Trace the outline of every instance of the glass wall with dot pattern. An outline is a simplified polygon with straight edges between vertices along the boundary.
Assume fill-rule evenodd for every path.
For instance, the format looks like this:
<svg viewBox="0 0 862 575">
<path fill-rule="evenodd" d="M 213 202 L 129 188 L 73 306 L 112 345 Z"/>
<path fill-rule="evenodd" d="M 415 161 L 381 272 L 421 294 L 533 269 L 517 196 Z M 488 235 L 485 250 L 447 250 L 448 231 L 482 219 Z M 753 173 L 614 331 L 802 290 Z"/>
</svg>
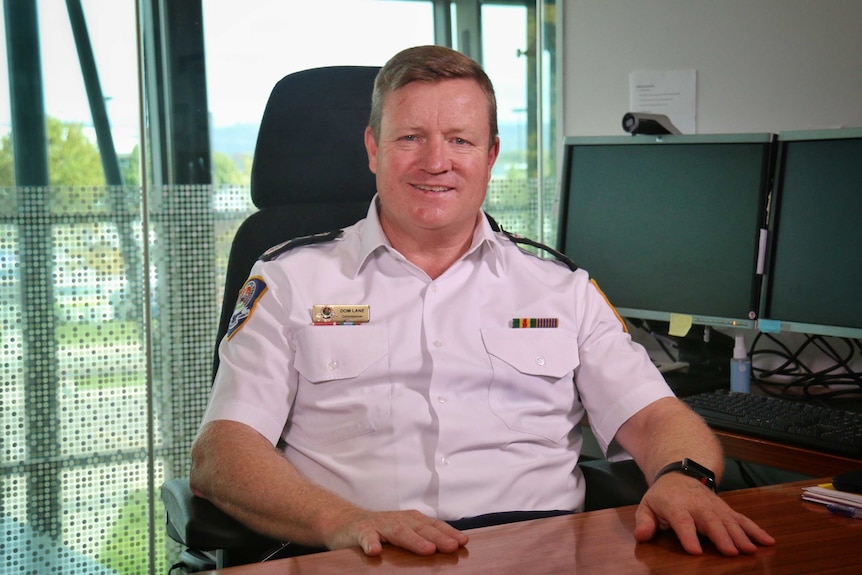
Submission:
<svg viewBox="0 0 862 575">
<path fill-rule="evenodd" d="M 189 448 L 208 396 L 215 333 L 229 243 L 240 221 L 249 214 L 247 189 L 230 186 L 178 186 L 151 191 L 153 205 L 163 206 L 141 218 L 141 188 L 0 187 L 0 421 L 2 454 L 0 572 L 86 574 L 164 572 L 177 551 L 165 537 L 158 487 L 166 477 L 187 475 Z M 216 198 L 235 207 L 212 209 Z M 111 208 L 103 208 L 110 196 L 118 200 Z"/>
<path fill-rule="evenodd" d="M 236 297 L 222 292 L 231 238 L 242 220 L 252 212 L 247 176 L 250 156 L 239 158 L 229 148 L 217 149 L 220 136 L 237 143 L 237 134 L 213 132 L 213 185 L 154 185 L 140 180 L 141 115 L 137 46 L 142 2 L 131 0 L 36 0 L 49 179 L 44 185 L 24 185 L 16 175 L 9 56 L 10 39 L 5 19 L 11 0 L 0 0 L 0 173 L 0 530 L 0 573 L 85 575 L 167 573 L 181 550 L 166 537 L 159 487 L 166 478 L 188 476 L 190 448 L 209 394 L 218 315 L 224 300 Z M 508 229 L 530 235 L 535 232 L 536 186 L 523 168 L 521 156 L 513 153 L 490 184 L 488 208 Z M 122 184 L 106 181 L 102 148 L 70 21 L 69 5 L 81 5 L 86 21 Z M 378 48 L 373 61 L 344 62 L 344 50 L 316 55 L 315 66 L 336 63 L 381 64 L 380 58 L 414 42 L 434 42 L 432 1 L 361 0 L 365 5 L 382 4 L 390 17 L 395 9 L 423 16 L 422 33 L 388 37 L 391 44 Z M 267 2 L 257 0 L 238 12 L 234 1 L 205 0 L 204 12 L 214 16 L 220 3 L 227 29 L 209 29 L 208 38 L 241 55 L 236 31 L 267 17 Z M 291 50 L 276 52 L 283 63 L 267 63 L 272 84 L 297 64 Z M 225 86 L 250 87 L 235 76 L 248 71 L 235 67 L 226 71 Z M 502 18 L 514 11 L 523 20 L 527 11 L 503 1 Z M 319 47 L 344 46 L 349 40 L 339 28 L 339 37 Z M 367 36 L 367 27 L 351 22 L 352 33 Z M 514 115 L 524 117 L 521 104 L 513 103 Z M 259 119 L 266 98 L 264 93 L 255 116 Z M 365 9 L 370 25 L 380 19 Z M 417 24 L 418 16 L 400 18 Z"/>
</svg>

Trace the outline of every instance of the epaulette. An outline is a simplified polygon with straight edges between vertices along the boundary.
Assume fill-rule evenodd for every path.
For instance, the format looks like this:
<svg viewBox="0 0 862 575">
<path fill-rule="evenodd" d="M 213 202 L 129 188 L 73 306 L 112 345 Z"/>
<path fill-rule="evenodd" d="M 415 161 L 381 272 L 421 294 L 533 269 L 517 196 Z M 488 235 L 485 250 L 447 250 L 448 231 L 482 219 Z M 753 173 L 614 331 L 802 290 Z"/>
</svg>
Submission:
<svg viewBox="0 0 862 575">
<path fill-rule="evenodd" d="M 265 251 L 259 258 L 260 261 L 270 261 L 288 251 L 298 247 L 333 241 L 338 238 L 343 234 L 343 230 L 339 229 L 330 231 L 294 238 L 272 247 Z"/>
<path fill-rule="evenodd" d="M 503 233 L 509 239 L 516 244 L 528 245 L 549 253 L 554 256 L 557 260 L 566 265 L 573 272 L 578 270 L 577 264 L 570 258 L 561 252 L 544 244 L 516 234 L 504 230 L 489 214 L 484 213 L 493 231 Z"/>
</svg>

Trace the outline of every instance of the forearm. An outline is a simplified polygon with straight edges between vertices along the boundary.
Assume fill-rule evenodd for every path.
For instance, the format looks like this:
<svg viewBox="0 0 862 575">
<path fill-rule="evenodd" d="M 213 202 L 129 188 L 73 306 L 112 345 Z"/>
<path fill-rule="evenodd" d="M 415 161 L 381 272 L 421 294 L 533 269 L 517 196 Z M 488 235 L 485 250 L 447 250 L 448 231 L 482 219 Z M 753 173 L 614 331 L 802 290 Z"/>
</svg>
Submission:
<svg viewBox="0 0 862 575">
<path fill-rule="evenodd" d="M 193 446 L 190 483 L 193 490 L 248 527 L 267 536 L 314 546 L 326 546 L 329 532 L 337 527 L 335 523 L 361 510 L 340 497 L 308 481 L 257 432 L 242 424 L 229 421 L 216 421 L 206 426 Z"/>
<path fill-rule="evenodd" d="M 720 443 L 715 435 L 700 417 L 675 398 L 665 398 L 648 406 L 625 423 L 617 433 L 616 439 L 624 449 L 630 453 L 643 471 L 647 481 L 651 484 L 655 476 L 664 465 L 687 458 L 692 459 L 714 471 L 718 481 L 722 475 L 724 464 L 723 452 Z"/>
<path fill-rule="evenodd" d="M 702 419 L 675 398 L 666 398 L 655 402 L 631 418 L 618 431 L 616 439 L 638 462 L 650 486 L 641 501 L 636 514 L 635 539 L 640 542 L 649 541 L 661 529 L 673 529 L 685 550 L 692 554 L 702 554 L 703 550 L 699 534 L 710 539 L 722 554 L 732 556 L 742 553 L 754 553 L 759 545 L 773 545 L 774 539 L 750 519 L 732 510 L 724 500 L 702 486 L 697 479 L 680 473 L 665 474 L 660 481 L 654 481 L 657 473 L 667 464 L 689 458 L 712 470 L 718 482 L 722 474 L 724 457 L 719 441 Z"/>
</svg>

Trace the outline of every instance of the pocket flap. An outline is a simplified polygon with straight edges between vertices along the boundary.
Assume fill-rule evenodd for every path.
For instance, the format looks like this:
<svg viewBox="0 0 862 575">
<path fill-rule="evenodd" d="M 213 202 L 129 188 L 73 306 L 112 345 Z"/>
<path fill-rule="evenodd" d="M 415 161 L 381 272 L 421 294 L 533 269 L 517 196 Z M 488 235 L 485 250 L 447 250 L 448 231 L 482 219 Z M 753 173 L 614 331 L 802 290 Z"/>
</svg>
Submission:
<svg viewBox="0 0 862 575">
<path fill-rule="evenodd" d="M 356 377 L 372 365 L 388 354 L 388 341 L 385 330 L 366 325 L 356 326 L 309 326 L 298 333 L 295 366 L 299 373 L 309 381 L 315 383 L 332 380 L 346 379 Z"/>
<path fill-rule="evenodd" d="M 520 372 L 526 374 L 560 378 L 573 371 L 579 365 L 579 358 L 576 338 L 569 334 L 553 329 L 533 329 L 517 330 L 483 329 L 482 334 L 483 342 L 489 354 L 507 363 Z"/>
</svg>

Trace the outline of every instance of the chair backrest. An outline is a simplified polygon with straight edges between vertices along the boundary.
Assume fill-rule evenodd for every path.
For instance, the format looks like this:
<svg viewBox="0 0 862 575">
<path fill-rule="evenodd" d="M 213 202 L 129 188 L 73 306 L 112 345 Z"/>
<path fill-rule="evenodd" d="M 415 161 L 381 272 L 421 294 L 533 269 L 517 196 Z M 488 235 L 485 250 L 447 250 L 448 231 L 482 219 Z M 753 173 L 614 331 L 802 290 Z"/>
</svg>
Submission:
<svg viewBox="0 0 862 575">
<path fill-rule="evenodd" d="M 259 209 L 242 223 L 232 243 L 225 283 L 224 299 L 216 342 L 216 347 L 226 332 L 238 293 L 248 276 L 252 265 L 265 250 L 288 239 L 343 228 L 364 217 L 376 189 L 374 176 L 369 169 L 363 134 L 368 123 L 373 82 L 379 67 L 335 66 L 307 70 L 287 75 L 275 85 L 268 100 L 260 126 L 252 165 L 251 186 L 252 202 Z M 218 366 L 218 358 L 216 353 L 213 374 Z"/>
</svg>

